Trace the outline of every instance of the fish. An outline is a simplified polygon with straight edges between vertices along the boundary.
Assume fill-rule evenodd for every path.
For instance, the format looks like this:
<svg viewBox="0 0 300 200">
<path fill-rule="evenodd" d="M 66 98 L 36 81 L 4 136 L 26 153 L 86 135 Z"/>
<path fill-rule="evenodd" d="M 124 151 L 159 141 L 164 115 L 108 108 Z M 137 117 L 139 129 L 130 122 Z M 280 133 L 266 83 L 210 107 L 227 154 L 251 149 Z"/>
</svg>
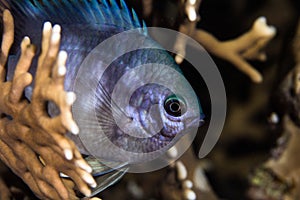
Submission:
<svg viewBox="0 0 300 200">
<path fill-rule="evenodd" d="M 190 84 L 184 77 L 180 68 L 176 63 L 171 55 L 152 39 L 144 22 L 140 20 L 133 9 L 129 9 L 124 0 L 5 0 L 0 0 L 0 7 L 2 11 L 7 8 L 11 11 L 15 21 L 15 39 L 8 60 L 7 80 L 11 80 L 18 60 L 20 56 L 20 42 L 27 35 L 37 47 L 37 55 L 39 54 L 40 50 L 43 24 L 48 21 L 61 26 L 62 30 L 60 49 L 68 52 L 67 69 L 64 86 L 66 91 L 74 91 L 77 97 L 72 109 L 72 113 L 80 131 L 79 136 L 69 135 L 93 169 L 93 174 L 98 184 L 92 195 L 102 191 L 120 179 L 132 166 L 150 162 L 159 158 L 178 142 L 183 136 L 191 134 L 190 129 L 199 127 L 203 122 L 204 116 L 199 100 Z M 48 109 L 50 116 L 55 116 L 59 111 L 53 103 L 49 102 Z M 25 89 L 25 96 L 30 100 L 34 83 Z M 37 67 L 37 56 L 28 71 L 34 75 Z"/>
</svg>

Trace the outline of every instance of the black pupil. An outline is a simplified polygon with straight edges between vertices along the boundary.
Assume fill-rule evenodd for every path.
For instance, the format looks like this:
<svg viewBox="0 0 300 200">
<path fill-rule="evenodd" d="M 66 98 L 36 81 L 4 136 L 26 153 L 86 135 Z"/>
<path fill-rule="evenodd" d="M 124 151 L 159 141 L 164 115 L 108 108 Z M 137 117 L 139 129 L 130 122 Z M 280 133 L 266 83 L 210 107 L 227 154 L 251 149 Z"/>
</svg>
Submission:
<svg viewBox="0 0 300 200">
<path fill-rule="evenodd" d="M 178 117 L 182 115 L 183 114 L 182 111 L 182 106 L 179 100 L 174 98 L 171 98 L 166 100 L 164 108 L 165 108 L 166 112 L 170 115 L 175 116 L 173 117 Z"/>
<path fill-rule="evenodd" d="M 178 102 L 172 102 L 170 105 L 170 110 L 173 112 L 179 112 L 180 110 L 180 103 Z"/>
</svg>

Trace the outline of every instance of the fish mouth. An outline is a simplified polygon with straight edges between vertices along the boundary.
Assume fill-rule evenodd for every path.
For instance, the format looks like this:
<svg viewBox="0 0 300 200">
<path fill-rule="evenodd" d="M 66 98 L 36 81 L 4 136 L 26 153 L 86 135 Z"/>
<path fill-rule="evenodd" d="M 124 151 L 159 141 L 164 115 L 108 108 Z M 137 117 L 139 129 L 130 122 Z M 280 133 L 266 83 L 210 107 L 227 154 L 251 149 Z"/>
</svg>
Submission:
<svg viewBox="0 0 300 200">
<path fill-rule="evenodd" d="M 186 127 L 198 127 L 202 126 L 205 122 L 205 121 L 201 116 L 200 120 L 199 118 L 191 117 L 189 118 L 187 118 L 187 122 Z"/>
</svg>

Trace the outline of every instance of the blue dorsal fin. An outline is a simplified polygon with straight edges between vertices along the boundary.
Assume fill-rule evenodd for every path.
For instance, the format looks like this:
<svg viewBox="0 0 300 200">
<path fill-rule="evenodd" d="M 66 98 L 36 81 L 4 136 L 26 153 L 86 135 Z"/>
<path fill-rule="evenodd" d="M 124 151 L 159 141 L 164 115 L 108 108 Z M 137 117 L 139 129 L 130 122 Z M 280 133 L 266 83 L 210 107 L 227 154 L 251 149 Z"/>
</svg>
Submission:
<svg viewBox="0 0 300 200">
<path fill-rule="evenodd" d="M 48 1 L 43 0 L 43 4 L 47 9 L 47 11 L 48 9 L 50 13 L 55 13 L 55 15 L 58 15 L 60 17 L 61 14 L 58 12 L 57 11 L 55 3 L 52 4 Z M 41 7 L 40 8 L 41 10 Z"/>
<path fill-rule="evenodd" d="M 122 26 L 124 26 L 123 22 L 124 24 L 124 22 L 121 18 L 122 13 L 120 12 L 121 10 L 119 6 L 115 0 L 110 0 L 111 6 L 111 10 L 110 8 L 111 13 L 115 16 L 114 21 L 116 21 L 117 23 L 117 21 L 121 22 Z"/>
<path fill-rule="evenodd" d="M 109 6 L 107 0 L 102 0 L 101 2 L 107 9 Z"/>
<path fill-rule="evenodd" d="M 135 11 L 133 10 L 135 9 L 132 9 L 132 13 L 133 17 L 132 20 L 132 24 L 133 24 L 138 27 L 141 27 L 141 25 L 137 15 Z"/>
<path fill-rule="evenodd" d="M 98 12 L 102 9 L 100 9 L 100 5 L 97 0 L 91 0 L 91 7 L 93 10 L 93 12 L 92 12 L 95 16 L 94 20 L 95 19 L 103 19 L 104 17 L 105 16 L 101 13 L 103 12 Z"/>
<path fill-rule="evenodd" d="M 120 0 L 121 8 L 122 9 L 125 11 L 123 12 L 127 14 L 126 17 L 129 18 L 130 18 L 130 13 L 128 8 L 124 0 Z"/>
<path fill-rule="evenodd" d="M 17 31 L 24 32 L 23 34 L 34 28 L 41 28 L 35 26 L 40 26 L 46 21 L 63 25 L 64 24 L 83 24 L 90 25 L 93 27 L 104 25 L 112 25 L 127 30 L 138 28 L 142 28 L 140 32 L 146 35 L 147 33 L 146 28 L 144 23 L 141 24 L 134 10 L 130 11 L 123 0 L 108 0 L 32 0 L 0 0 L 0 9 L 2 10 L 8 7 L 8 5 L 15 19 L 15 24 L 17 28 Z"/>
<path fill-rule="evenodd" d="M 81 2 L 85 5 L 83 6 L 86 7 L 89 12 L 90 17 L 92 17 L 92 20 L 95 21 L 97 20 L 97 16 L 95 14 L 95 9 L 93 9 L 94 2 L 92 0 L 90 3 L 86 1 Z"/>
<path fill-rule="evenodd" d="M 110 17 L 113 15 L 110 9 L 109 10 L 109 5 L 107 1 L 108 0 L 103 0 L 100 2 L 102 2 L 104 6 L 103 5 L 100 9 L 100 11 L 104 17 L 105 21 L 103 21 L 104 23 L 113 24 L 113 18 Z"/>
<path fill-rule="evenodd" d="M 146 34 L 144 35 L 148 35 L 148 31 L 147 26 L 144 20 L 141 22 L 143 23 L 142 28 L 143 26 L 143 32 Z"/>
</svg>

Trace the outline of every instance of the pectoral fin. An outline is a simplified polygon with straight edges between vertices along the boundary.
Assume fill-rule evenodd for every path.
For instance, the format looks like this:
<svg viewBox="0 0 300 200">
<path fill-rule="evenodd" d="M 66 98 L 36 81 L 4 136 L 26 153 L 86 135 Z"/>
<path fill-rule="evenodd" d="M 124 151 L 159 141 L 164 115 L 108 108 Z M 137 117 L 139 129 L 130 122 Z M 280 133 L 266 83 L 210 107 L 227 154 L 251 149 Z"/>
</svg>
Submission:
<svg viewBox="0 0 300 200">
<path fill-rule="evenodd" d="M 97 159 L 93 157 L 90 156 L 86 158 L 85 159 L 92 168 L 93 170 L 92 174 L 95 180 L 96 180 L 97 186 L 96 188 L 92 189 L 92 193 L 91 196 L 93 196 L 104 190 L 108 187 L 119 181 L 128 170 L 129 168 L 127 164 L 122 164 L 114 162 L 105 162 L 101 162 Z"/>
</svg>

